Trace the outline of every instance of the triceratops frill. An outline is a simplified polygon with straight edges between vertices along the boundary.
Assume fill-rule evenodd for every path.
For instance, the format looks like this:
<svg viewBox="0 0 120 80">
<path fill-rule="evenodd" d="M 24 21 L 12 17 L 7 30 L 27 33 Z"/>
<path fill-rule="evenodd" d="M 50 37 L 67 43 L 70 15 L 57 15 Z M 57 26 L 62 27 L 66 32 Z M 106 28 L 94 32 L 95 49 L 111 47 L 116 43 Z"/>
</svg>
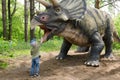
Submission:
<svg viewBox="0 0 120 80">
<path fill-rule="evenodd" d="M 69 14 L 69 19 L 73 20 L 74 19 L 81 19 L 85 13 L 86 9 L 86 4 L 85 0 L 64 0 L 62 1 L 61 1 L 60 5 L 64 7 L 63 8 L 67 10 Z"/>
<path fill-rule="evenodd" d="M 113 57 L 112 53 L 112 49 L 113 35 L 120 43 L 120 39 L 115 31 L 113 22 L 110 16 L 106 13 L 97 9 L 89 7 L 87 7 L 85 0 L 62 0 L 60 3 L 56 0 L 50 0 L 52 4 L 49 3 L 43 0 L 36 0 L 43 4 L 46 8 L 46 11 L 40 13 L 32 19 L 31 24 L 31 29 L 34 29 L 36 25 L 39 25 L 41 29 L 43 29 L 45 33 L 44 32 L 44 36 L 41 39 L 42 42 L 44 42 L 48 40 L 55 35 L 60 36 L 62 36 L 64 39 L 59 55 L 55 58 L 58 59 L 63 59 L 67 57 L 68 50 L 69 50 L 73 43 L 74 44 L 80 46 L 84 46 L 91 47 L 89 59 L 85 62 L 86 65 L 91 66 L 99 66 L 99 62 L 100 54 L 104 47 L 105 45 L 105 53 L 104 57 L 108 58 L 112 58 Z"/>
</svg>

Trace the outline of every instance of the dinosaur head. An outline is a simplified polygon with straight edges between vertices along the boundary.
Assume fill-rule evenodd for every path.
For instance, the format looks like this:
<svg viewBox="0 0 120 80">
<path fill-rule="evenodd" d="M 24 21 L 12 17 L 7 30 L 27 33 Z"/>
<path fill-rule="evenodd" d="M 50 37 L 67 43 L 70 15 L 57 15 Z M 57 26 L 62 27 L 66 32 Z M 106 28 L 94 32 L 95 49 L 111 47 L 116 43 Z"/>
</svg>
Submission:
<svg viewBox="0 0 120 80">
<path fill-rule="evenodd" d="M 69 20 L 80 19 L 81 19 L 81 18 L 84 14 L 86 9 L 86 5 L 85 0 L 63 0 L 60 2 L 59 2 L 56 0 L 50 0 L 51 3 L 49 3 L 44 0 L 35 0 L 37 1 L 44 5 L 46 7 L 46 11 L 45 12 L 41 12 L 39 13 L 35 16 L 34 17 L 31 21 L 31 29 L 33 29 L 37 26 L 41 26 L 39 27 L 44 30 L 44 36 L 42 38 L 42 42 L 44 42 L 48 40 L 55 35 L 59 34 L 60 32 L 64 31 L 65 26 Z"/>
</svg>

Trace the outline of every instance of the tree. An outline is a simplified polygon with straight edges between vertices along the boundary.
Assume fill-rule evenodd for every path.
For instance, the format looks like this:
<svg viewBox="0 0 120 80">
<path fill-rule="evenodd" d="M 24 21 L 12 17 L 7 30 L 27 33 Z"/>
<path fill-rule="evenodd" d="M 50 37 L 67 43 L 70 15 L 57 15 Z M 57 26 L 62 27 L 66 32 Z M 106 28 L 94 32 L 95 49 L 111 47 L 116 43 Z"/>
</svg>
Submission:
<svg viewBox="0 0 120 80">
<path fill-rule="evenodd" d="M 100 7 L 100 0 L 95 0 L 95 8 L 99 9 Z"/>
<path fill-rule="evenodd" d="M 7 24 L 6 19 L 7 19 L 6 12 L 6 0 L 2 0 L 2 15 L 3 27 L 3 39 L 5 39 L 6 41 L 7 37 L 7 25 L 6 22 Z"/>
<path fill-rule="evenodd" d="M 34 15 L 34 0 L 30 0 L 30 19 L 31 21 Z M 30 40 L 31 40 L 35 37 L 34 32 L 35 31 L 30 29 Z"/>
<path fill-rule="evenodd" d="M 11 40 L 12 38 L 11 39 L 12 35 L 12 18 L 16 11 L 16 8 L 17 0 L 14 0 L 14 8 L 12 14 L 11 11 L 11 5 L 10 7 L 11 3 L 10 0 L 8 0 L 8 20 L 9 24 L 8 22 L 9 27 L 9 31 L 8 40 Z"/>
<path fill-rule="evenodd" d="M 25 2 L 24 7 L 24 18 L 25 16 L 24 21 L 24 32 L 25 42 L 29 41 L 28 40 L 28 0 L 24 0 L 24 4 Z"/>
</svg>

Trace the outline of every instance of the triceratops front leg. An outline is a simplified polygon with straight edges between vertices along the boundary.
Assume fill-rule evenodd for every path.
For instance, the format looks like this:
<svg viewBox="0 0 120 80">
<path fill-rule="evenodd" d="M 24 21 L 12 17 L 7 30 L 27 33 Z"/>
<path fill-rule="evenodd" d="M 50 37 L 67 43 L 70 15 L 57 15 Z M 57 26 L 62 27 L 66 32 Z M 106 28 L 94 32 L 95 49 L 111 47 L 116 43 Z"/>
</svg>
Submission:
<svg viewBox="0 0 120 80">
<path fill-rule="evenodd" d="M 91 36 L 90 41 L 92 43 L 91 46 L 91 50 L 89 55 L 90 55 L 89 59 L 84 63 L 88 66 L 92 66 L 95 67 L 99 66 L 100 63 L 99 62 L 100 54 L 104 47 L 104 43 L 101 37 L 100 38 L 100 34 L 97 32 L 96 32 Z"/>
<path fill-rule="evenodd" d="M 66 57 L 67 57 L 68 50 L 69 50 L 72 44 L 65 39 L 64 39 L 60 52 L 58 56 L 56 56 L 56 59 L 60 59 L 60 60 L 65 58 Z"/>
</svg>

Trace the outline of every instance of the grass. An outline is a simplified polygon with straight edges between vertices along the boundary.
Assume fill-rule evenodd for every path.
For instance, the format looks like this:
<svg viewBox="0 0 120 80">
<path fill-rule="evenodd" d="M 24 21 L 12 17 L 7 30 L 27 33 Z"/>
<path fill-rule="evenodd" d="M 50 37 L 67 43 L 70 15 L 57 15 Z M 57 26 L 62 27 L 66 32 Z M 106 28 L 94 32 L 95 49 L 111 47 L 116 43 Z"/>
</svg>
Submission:
<svg viewBox="0 0 120 80">
<path fill-rule="evenodd" d="M 49 41 L 43 44 L 42 45 L 40 49 L 42 52 L 43 52 L 56 51 L 60 49 L 62 42 L 62 40 L 49 40 Z"/>
<path fill-rule="evenodd" d="M 29 42 L 26 42 L 28 43 L 21 41 L 17 41 L 19 42 L 12 42 L 14 44 L 11 44 L 11 42 L 4 42 L 2 43 L 0 43 L 1 44 L 4 46 L 3 48 L 1 45 L 0 50 L 0 68 L 4 69 L 5 68 L 8 66 L 7 61 L 4 61 L 8 59 L 13 59 L 20 56 L 28 55 L 29 56 L 30 55 L 30 51 L 31 47 Z M 62 42 L 62 40 L 58 40 L 54 39 L 56 40 L 50 40 L 42 45 L 40 48 L 40 51 L 43 52 L 47 52 L 59 50 L 61 46 Z M 4 44 L 5 43 L 5 46 L 4 45 Z"/>
<path fill-rule="evenodd" d="M 6 49 L 5 50 L 3 46 L 3 50 L 1 47 L 0 50 L 0 60 L 10 59 L 13 58 L 11 59 L 16 58 L 20 56 L 28 55 L 29 56 L 30 55 L 30 51 L 31 47 L 28 41 L 28 43 L 21 41 L 16 42 L 18 43 L 14 43 L 14 46 L 9 46 L 7 47 L 7 43 L 4 45 L 6 45 Z M 47 42 L 43 44 L 42 45 L 40 48 L 40 52 L 45 52 L 50 53 L 48 52 L 56 51 L 60 50 L 63 40 L 61 39 L 57 40 L 59 39 L 53 39 L 55 40 L 50 40 Z M 120 55 L 119 51 L 120 49 L 119 45 L 118 44 L 114 44 L 113 47 L 114 47 L 114 51 Z M 2 61 L 4 62 L 0 61 L 0 68 L 4 68 L 3 69 L 7 67 L 8 66 L 7 62 Z M 77 46 L 73 45 L 72 48 L 73 49 L 75 50 Z M 9 45 L 9 42 L 8 44 Z"/>
<path fill-rule="evenodd" d="M 0 60 L 0 69 L 4 69 L 8 67 L 8 63 L 6 62 L 1 62 Z"/>
</svg>

